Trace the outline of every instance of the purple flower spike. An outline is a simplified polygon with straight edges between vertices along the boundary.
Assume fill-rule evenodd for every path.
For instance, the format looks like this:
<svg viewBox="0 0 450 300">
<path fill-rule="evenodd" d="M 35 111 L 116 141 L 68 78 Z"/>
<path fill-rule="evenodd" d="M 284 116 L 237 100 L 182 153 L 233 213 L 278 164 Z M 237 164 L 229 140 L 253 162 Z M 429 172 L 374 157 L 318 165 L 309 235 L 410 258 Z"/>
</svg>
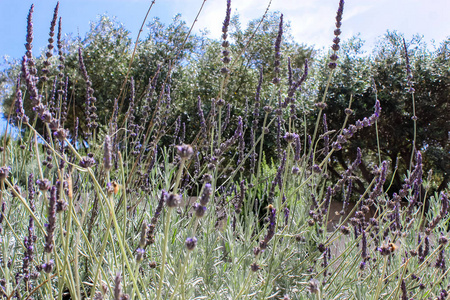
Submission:
<svg viewBox="0 0 450 300">
<path fill-rule="evenodd" d="M 336 53 L 340 48 L 339 44 L 340 40 L 339 36 L 341 33 L 340 26 L 341 28 L 342 22 L 341 24 L 342 19 L 344 4 L 344 0 L 340 0 L 339 5 L 336 16 L 336 28 L 334 31 L 335 38 L 333 40 L 333 44 L 331 47 L 333 51 L 333 53 L 330 57 L 331 62 L 327 66 L 331 69 L 335 69 L 337 66 L 336 60 L 337 62 L 338 57 Z"/>
<path fill-rule="evenodd" d="M 57 190 L 55 185 L 51 189 L 50 194 L 48 212 L 48 221 L 46 239 L 44 250 L 44 252 L 49 253 L 51 253 L 54 247 L 53 236 L 56 224 L 56 210 Z"/>
<path fill-rule="evenodd" d="M 280 50 L 283 31 L 283 14 L 281 14 L 280 19 L 278 33 L 275 43 L 274 51 L 275 51 L 274 72 L 274 76 L 275 76 L 272 81 L 274 84 L 278 84 L 280 81 L 279 75 L 280 71 L 280 66 L 281 52 Z"/>
<path fill-rule="evenodd" d="M 195 237 L 188 237 L 185 242 L 186 247 L 188 251 L 192 251 L 196 246 L 197 242 L 197 238 Z"/>
<path fill-rule="evenodd" d="M 200 199 L 200 203 L 202 206 L 206 206 L 209 201 L 211 195 L 212 189 L 211 185 L 210 183 L 206 183 L 204 187 L 203 193 L 201 198 Z"/>
</svg>

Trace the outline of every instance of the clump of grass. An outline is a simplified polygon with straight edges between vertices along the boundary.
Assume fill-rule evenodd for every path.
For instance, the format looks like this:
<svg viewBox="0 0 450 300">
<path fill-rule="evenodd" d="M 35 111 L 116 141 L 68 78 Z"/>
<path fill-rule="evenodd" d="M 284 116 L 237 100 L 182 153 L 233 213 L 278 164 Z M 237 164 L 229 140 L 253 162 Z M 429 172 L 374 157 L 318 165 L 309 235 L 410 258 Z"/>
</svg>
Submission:
<svg viewBox="0 0 450 300">
<path fill-rule="evenodd" d="M 149 100 L 143 110 L 147 113 L 143 123 L 136 122 L 135 81 L 130 78 L 130 103 L 124 118 L 118 112 L 123 111 L 116 98 L 110 124 L 99 126 L 96 113 L 95 91 L 84 64 L 82 48 L 78 50 L 80 70 L 86 85 L 86 112 L 87 128 L 84 138 L 89 147 L 79 147 L 77 125 L 72 132 L 64 128 L 67 112 L 67 83 L 70 78 L 64 80 L 64 59 L 60 58 L 58 91 L 44 84 L 53 76 L 47 71 L 44 79 L 37 76 L 32 55 L 32 5 L 28 18 L 27 53 L 23 60 L 21 78 L 25 79 L 25 89 L 18 80 L 16 95 L 18 127 L 27 131 L 5 147 L 0 170 L 1 277 L 0 291 L 4 297 L 62 299 L 69 295 L 71 299 L 195 299 L 305 299 L 368 298 L 373 299 L 446 298 L 449 290 L 446 257 L 448 250 L 448 192 L 428 196 L 430 211 L 426 213 L 419 193 L 423 186 L 422 153 L 415 148 L 411 172 L 406 174 L 402 189 L 391 195 L 385 191 L 389 162 L 380 160 L 372 169 L 372 180 L 361 194 L 351 188 L 357 175 L 357 167 L 365 158 L 363 149 L 358 149 L 357 158 L 337 181 L 328 180 L 328 162 L 356 133 L 371 130 L 381 116 L 381 103 L 377 100 L 363 119 L 351 122 L 351 97 L 344 124 L 333 136 L 324 113 L 326 94 L 337 67 L 344 1 L 340 0 L 338 9 L 327 84 L 323 98 L 317 103 L 316 122 L 311 137 L 304 133 L 310 131 L 296 125 L 296 94 L 308 75 L 308 63 L 297 81 L 293 79 L 290 59 L 287 86 L 281 78 L 283 20 L 281 15 L 277 37 L 274 43 L 274 78 L 270 84 L 273 94 L 263 98 L 260 94 L 264 71 L 260 71 L 252 114 L 239 115 L 231 121 L 227 99 L 227 77 L 232 76 L 231 51 L 227 37 L 232 2 L 227 1 L 226 17 L 223 24 L 221 93 L 211 101 L 209 113 L 205 114 L 203 100 L 198 98 L 198 114 L 201 126 L 191 142 L 180 135 L 181 120 L 173 114 L 169 78 L 164 82 L 159 95 L 154 95 L 156 81 L 152 80 L 147 93 Z M 278 165 L 268 163 L 263 151 L 264 137 L 276 125 Z M 22 94 L 26 91 L 30 96 L 36 115 L 33 120 L 24 114 Z M 343 193 L 345 201 L 335 217 L 330 209 L 333 201 Z M 29 168 L 24 168 L 20 160 L 24 156 L 30 156 Z M 51 39 L 57 19 L 58 5 L 51 24 Z M 350 195 L 357 200 L 355 205 L 349 206 Z M 60 38 L 61 22 L 57 38 L 61 58 Z M 149 103 L 156 104 L 151 115 L 148 107 Z M 260 129 L 258 115 L 265 115 Z M 41 131 L 37 125 L 40 121 L 44 124 Z M 225 127 L 231 128 L 232 135 L 225 131 Z"/>
</svg>

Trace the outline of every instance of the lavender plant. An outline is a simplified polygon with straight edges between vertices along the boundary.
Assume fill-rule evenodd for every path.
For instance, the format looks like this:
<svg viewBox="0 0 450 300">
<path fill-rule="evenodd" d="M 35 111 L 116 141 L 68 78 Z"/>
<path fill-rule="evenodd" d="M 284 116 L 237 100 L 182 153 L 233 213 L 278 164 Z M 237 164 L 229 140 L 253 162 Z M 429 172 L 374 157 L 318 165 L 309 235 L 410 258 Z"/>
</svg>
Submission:
<svg viewBox="0 0 450 300">
<path fill-rule="evenodd" d="M 31 52 L 33 37 L 32 6 L 28 17 L 26 53 L 22 61 L 21 76 L 16 80 L 14 114 L 27 131 L 17 140 L 5 145 L 0 177 L 0 247 L 1 251 L 0 292 L 4 298 L 45 299 L 195 299 L 393 299 L 446 298 L 450 289 L 448 278 L 448 188 L 436 194 L 430 189 L 431 175 L 424 179 L 425 149 L 417 150 L 414 143 L 411 170 L 402 175 L 403 184 L 398 189 L 391 185 L 397 168 L 390 157 L 359 147 L 344 168 L 334 168 L 333 162 L 343 160 L 342 152 L 348 152 L 350 142 L 361 140 L 368 131 L 378 131 L 384 97 L 377 98 L 356 118 L 351 107 L 353 94 L 348 97 L 344 124 L 336 124 L 326 110 L 333 76 L 339 72 L 337 52 L 343 50 L 340 38 L 344 3 L 340 0 L 338 8 L 331 55 L 322 59 L 328 76 L 320 99 L 304 90 L 318 88 L 310 82 L 318 71 L 313 60 L 305 60 L 302 72 L 296 69 L 294 57 L 285 57 L 282 40 L 287 33 L 282 14 L 277 21 L 269 66 L 254 66 L 253 98 L 238 107 L 233 99 L 240 91 L 231 90 L 235 67 L 242 57 L 236 53 L 230 28 L 232 22 L 231 1 L 227 1 L 220 48 L 222 54 L 216 67 L 218 92 L 211 101 L 200 93 L 187 99 L 178 99 L 176 79 L 179 74 L 170 65 L 160 64 L 144 85 L 138 73 L 122 86 L 130 88 L 115 99 L 108 124 L 102 124 L 97 115 L 93 74 L 89 74 L 82 47 L 78 48 L 79 77 L 84 78 L 86 124 L 78 124 L 78 119 L 71 115 L 70 89 L 81 89 L 71 73 L 66 71 L 62 39 L 60 18 L 57 41 L 59 60 L 58 73 L 49 70 L 58 5 L 51 23 L 49 53 L 43 70 L 38 70 Z M 197 110 L 187 118 L 179 109 L 180 101 L 191 101 Z M 54 82 L 54 92 L 48 94 L 37 84 L 42 81 Z M 302 116 L 305 106 L 315 102 L 318 110 L 314 115 Z M 29 100 L 39 121 L 28 119 L 25 102 Z M 87 126 L 87 136 L 78 137 L 78 126 Z M 20 159 L 27 150 L 30 164 L 24 167 Z M 72 117 L 77 126 L 71 131 L 64 127 Z M 411 69 L 407 60 L 407 79 L 411 80 Z M 126 97 L 130 106 L 119 105 Z M 273 68 L 273 77 L 264 75 Z M 314 119 L 315 127 L 305 120 Z M 190 119 L 197 119 L 197 128 Z M 43 129 L 36 122 L 43 122 Z"/>
</svg>

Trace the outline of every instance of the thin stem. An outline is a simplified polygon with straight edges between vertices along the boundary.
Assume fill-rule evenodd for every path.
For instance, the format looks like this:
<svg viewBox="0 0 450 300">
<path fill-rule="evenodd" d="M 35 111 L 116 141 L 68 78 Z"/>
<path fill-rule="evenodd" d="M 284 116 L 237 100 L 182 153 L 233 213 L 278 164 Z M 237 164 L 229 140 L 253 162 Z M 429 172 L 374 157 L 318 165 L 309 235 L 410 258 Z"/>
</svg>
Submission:
<svg viewBox="0 0 450 300">
<path fill-rule="evenodd" d="M 156 299 L 158 300 L 161 299 L 162 286 L 164 277 L 166 259 L 169 231 L 170 221 L 172 209 L 171 207 L 168 208 L 164 227 L 164 238 L 162 248 L 162 254 L 161 265 L 160 276 L 158 286 L 157 295 Z"/>
</svg>

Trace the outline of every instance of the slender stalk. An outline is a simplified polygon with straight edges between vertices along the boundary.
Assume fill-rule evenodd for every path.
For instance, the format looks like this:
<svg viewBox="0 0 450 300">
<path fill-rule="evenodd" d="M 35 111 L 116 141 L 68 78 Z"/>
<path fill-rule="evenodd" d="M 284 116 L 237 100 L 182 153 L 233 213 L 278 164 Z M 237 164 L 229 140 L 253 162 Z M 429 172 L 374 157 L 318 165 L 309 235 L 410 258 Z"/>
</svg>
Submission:
<svg viewBox="0 0 450 300">
<path fill-rule="evenodd" d="M 164 238 L 162 248 L 162 253 L 161 266 L 160 275 L 157 292 L 157 300 L 161 299 L 162 288 L 164 277 L 166 259 L 168 242 L 170 222 L 171 215 L 173 208 L 168 206 L 164 227 Z M 175 194 L 177 194 L 180 181 L 186 159 L 182 158 L 176 177 L 173 192 Z"/>
<path fill-rule="evenodd" d="M 416 149 L 416 144 L 417 126 L 417 119 L 415 111 L 415 100 L 414 93 L 411 94 L 412 98 L 413 116 L 413 126 L 414 130 L 413 137 L 412 146 L 410 164 L 409 169 L 410 173 L 413 165 L 414 154 Z"/>
<path fill-rule="evenodd" d="M 157 296 L 156 298 L 157 300 L 161 299 L 162 286 L 164 277 L 166 259 L 169 231 L 171 212 L 172 212 L 172 208 L 168 208 L 166 216 L 166 218 L 164 226 L 164 238 L 162 248 L 162 253 L 161 266 L 160 275 L 157 292 Z"/>
</svg>

